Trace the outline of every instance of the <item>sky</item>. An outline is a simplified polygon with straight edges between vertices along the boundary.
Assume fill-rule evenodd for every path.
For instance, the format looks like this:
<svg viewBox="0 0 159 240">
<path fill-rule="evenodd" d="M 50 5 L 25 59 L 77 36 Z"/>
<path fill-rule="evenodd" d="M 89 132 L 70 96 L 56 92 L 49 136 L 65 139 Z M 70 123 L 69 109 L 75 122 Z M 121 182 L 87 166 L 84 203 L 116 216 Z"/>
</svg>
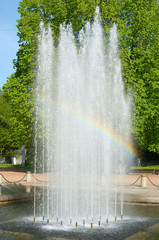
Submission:
<svg viewBox="0 0 159 240">
<path fill-rule="evenodd" d="M 3 84 L 6 83 L 8 77 L 13 73 L 14 73 L 13 64 L 13 59 L 16 59 L 16 54 L 18 50 L 18 43 L 17 30 L 17 26 L 16 28 L 17 21 L 20 17 L 18 10 L 19 2 L 22 0 L 0 0 L 0 88 L 2 88 Z"/>
</svg>

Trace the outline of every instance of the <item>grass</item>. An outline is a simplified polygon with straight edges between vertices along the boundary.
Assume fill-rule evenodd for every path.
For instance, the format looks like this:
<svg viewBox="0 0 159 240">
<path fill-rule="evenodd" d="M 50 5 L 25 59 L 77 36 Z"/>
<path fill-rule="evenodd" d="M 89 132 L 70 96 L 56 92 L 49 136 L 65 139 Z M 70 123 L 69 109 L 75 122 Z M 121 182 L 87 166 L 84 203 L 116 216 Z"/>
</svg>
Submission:
<svg viewBox="0 0 159 240">
<path fill-rule="evenodd" d="M 23 166 L 20 164 L 15 164 L 17 165 L 6 163 L 0 163 L 0 167 L 13 167 L 19 169 L 28 170 L 26 171 L 31 171 L 32 170 L 30 166 L 21 167 Z"/>
<path fill-rule="evenodd" d="M 131 169 L 159 169 L 159 165 L 152 165 L 150 166 L 132 166 Z"/>
<path fill-rule="evenodd" d="M 17 165 L 5 163 L 0 163 L 0 167 L 12 167 L 17 166 Z"/>
<path fill-rule="evenodd" d="M 33 169 L 29 166 L 22 167 L 20 164 L 15 165 L 13 164 L 4 163 L 0 163 L 0 167 L 14 167 L 18 169 L 24 169 L 22 170 L 32 171 Z M 152 165 L 150 166 L 132 166 L 131 169 L 159 169 L 159 165 Z"/>
</svg>

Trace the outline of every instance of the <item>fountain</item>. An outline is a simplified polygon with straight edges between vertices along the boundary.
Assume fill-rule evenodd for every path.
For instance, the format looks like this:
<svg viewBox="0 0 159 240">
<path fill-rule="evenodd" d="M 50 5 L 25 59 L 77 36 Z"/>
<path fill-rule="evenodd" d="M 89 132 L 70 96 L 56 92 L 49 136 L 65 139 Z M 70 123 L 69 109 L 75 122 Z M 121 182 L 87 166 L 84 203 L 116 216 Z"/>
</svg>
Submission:
<svg viewBox="0 0 159 240">
<path fill-rule="evenodd" d="M 47 174 L 47 183 L 43 182 L 43 187 L 41 203 L 34 198 L 34 223 L 39 215 L 43 221 L 49 224 L 68 224 L 76 226 L 81 225 L 86 226 L 89 225 L 92 229 L 95 224 L 100 226 L 102 222 L 116 221 L 118 217 L 122 218 L 123 214 L 123 194 L 122 187 L 118 187 L 122 182 L 122 174 L 124 170 L 125 164 L 128 160 L 133 158 L 133 150 L 131 147 L 130 130 L 130 101 L 125 96 L 121 70 L 121 65 L 118 52 L 117 25 L 113 26 L 110 31 L 109 43 L 107 45 L 103 35 L 102 30 L 98 16 L 98 10 L 97 8 L 95 19 L 93 24 L 88 23 L 85 27 L 79 34 L 77 43 L 72 32 L 71 26 L 61 25 L 60 36 L 58 47 L 55 49 L 51 29 L 48 25 L 47 29 L 41 22 L 41 32 L 39 38 L 39 45 L 38 68 L 36 90 L 35 133 L 35 174 L 37 169 L 41 169 L 43 176 Z M 118 213 L 117 206 L 117 202 L 120 202 L 120 209 Z M 35 178 L 34 194 L 36 195 L 36 180 Z"/>
</svg>

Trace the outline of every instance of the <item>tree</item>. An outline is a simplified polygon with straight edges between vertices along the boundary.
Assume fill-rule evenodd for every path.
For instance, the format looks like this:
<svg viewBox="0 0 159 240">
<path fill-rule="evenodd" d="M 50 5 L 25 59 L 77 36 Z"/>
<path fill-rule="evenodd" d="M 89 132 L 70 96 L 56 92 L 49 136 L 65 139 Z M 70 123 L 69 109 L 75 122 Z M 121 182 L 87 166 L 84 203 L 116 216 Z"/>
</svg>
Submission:
<svg viewBox="0 0 159 240">
<path fill-rule="evenodd" d="M 34 94 L 37 63 L 39 24 L 42 19 L 45 25 L 50 24 L 55 41 L 56 46 L 58 43 L 61 23 L 71 24 L 77 41 L 78 41 L 78 34 L 81 29 L 88 21 L 92 22 L 94 18 L 95 9 L 97 5 L 99 6 L 104 35 L 109 35 L 109 31 L 111 26 L 116 23 L 118 27 L 119 45 L 125 89 L 127 93 L 131 92 L 134 100 L 133 119 L 133 126 L 132 131 L 136 139 L 141 151 L 150 151 L 159 153 L 159 116 L 158 118 L 159 107 L 158 95 L 159 81 L 159 4 L 157 0 L 141 0 L 137 1 L 131 0 L 79 0 L 24 0 L 20 2 L 19 9 L 21 17 L 18 23 L 19 49 L 17 53 L 17 60 L 14 60 L 15 73 L 10 77 L 4 87 L 4 94 L 6 98 L 10 103 L 15 123 L 15 128 L 18 133 L 17 141 L 22 145 L 26 145 L 27 149 L 33 152 L 34 126 Z"/>
<path fill-rule="evenodd" d="M 142 151 L 151 151 L 159 153 L 159 76 L 159 4 L 157 0 L 145 1 L 142 0 L 136 1 L 131 0 L 123 1 L 111 0 L 113 1 L 101 1 L 101 10 L 103 26 L 107 33 L 109 28 L 114 21 L 118 24 L 119 40 L 120 54 L 122 62 L 124 82 L 126 90 L 133 93 L 134 103 L 133 124 L 133 128 L 132 130 L 139 146 Z"/>
<path fill-rule="evenodd" d="M 10 105 L 6 100 L 3 94 L 3 91 L 0 91 L 0 151 L 2 151 L 4 156 L 8 156 L 12 154 L 13 154 L 14 149 L 18 148 L 19 147 L 15 140 L 16 138 L 16 134 L 14 126 L 15 122 L 15 119 L 13 118 L 11 106 Z"/>
</svg>

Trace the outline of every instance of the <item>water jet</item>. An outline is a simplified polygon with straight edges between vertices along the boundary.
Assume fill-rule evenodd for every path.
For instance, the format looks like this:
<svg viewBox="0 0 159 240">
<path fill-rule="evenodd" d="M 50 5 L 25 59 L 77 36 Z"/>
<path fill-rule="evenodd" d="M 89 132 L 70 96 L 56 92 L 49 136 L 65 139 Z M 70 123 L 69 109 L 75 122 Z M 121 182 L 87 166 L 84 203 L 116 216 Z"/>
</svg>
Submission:
<svg viewBox="0 0 159 240">
<path fill-rule="evenodd" d="M 118 186 L 122 181 L 123 168 L 127 160 L 133 158 L 133 151 L 131 147 L 130 128 L 130 101 L 126 97 L 122 79 L 121 66 L 120 60 L 118 54 L 118 49 L 117 26 L 115 25 L 110 29 L 109 44 L 105 46 L 101 25 L 97 13 L 93 24 L 87 23 L 84 30 L 79 33 L 78 48 L 77 47 L 71 26 L 61 26 L 59 44 L 57 48 L 54 47 L 54 42 L 50 26 L 46 29 L 41 22 L 41 33 L 39 37 L 39 47 L 38 68 L 36 89 L 35 140 L 35 174 L 36 172 L 36 164 L 42 166 L 42 174 L 46 172 L 47 180 L 46 186 L 43 186 L 41 209 L 46 216 L 57 216 L 64 220 L 66 215 L 72 224 L 72 220 L 76 222 L 76 228 L 80 219 L 87 219 L 93 224 L 94 220 L 100 218 L 100 222 L 103 216 L 108 224 L 107 216 L 115 216 L 115 222 L 117 219 L 117 208 L 117 202 L 121 203 L 121 209 L 123 209 L 123 197 L 118 198 Z M 36 200 L 34 197 L 34 206 L 36 206 Z M 36 193 L 36 183 L 34 187 Z M 38 138 L 39 133 L 42 137 Z"/>
</svg>

